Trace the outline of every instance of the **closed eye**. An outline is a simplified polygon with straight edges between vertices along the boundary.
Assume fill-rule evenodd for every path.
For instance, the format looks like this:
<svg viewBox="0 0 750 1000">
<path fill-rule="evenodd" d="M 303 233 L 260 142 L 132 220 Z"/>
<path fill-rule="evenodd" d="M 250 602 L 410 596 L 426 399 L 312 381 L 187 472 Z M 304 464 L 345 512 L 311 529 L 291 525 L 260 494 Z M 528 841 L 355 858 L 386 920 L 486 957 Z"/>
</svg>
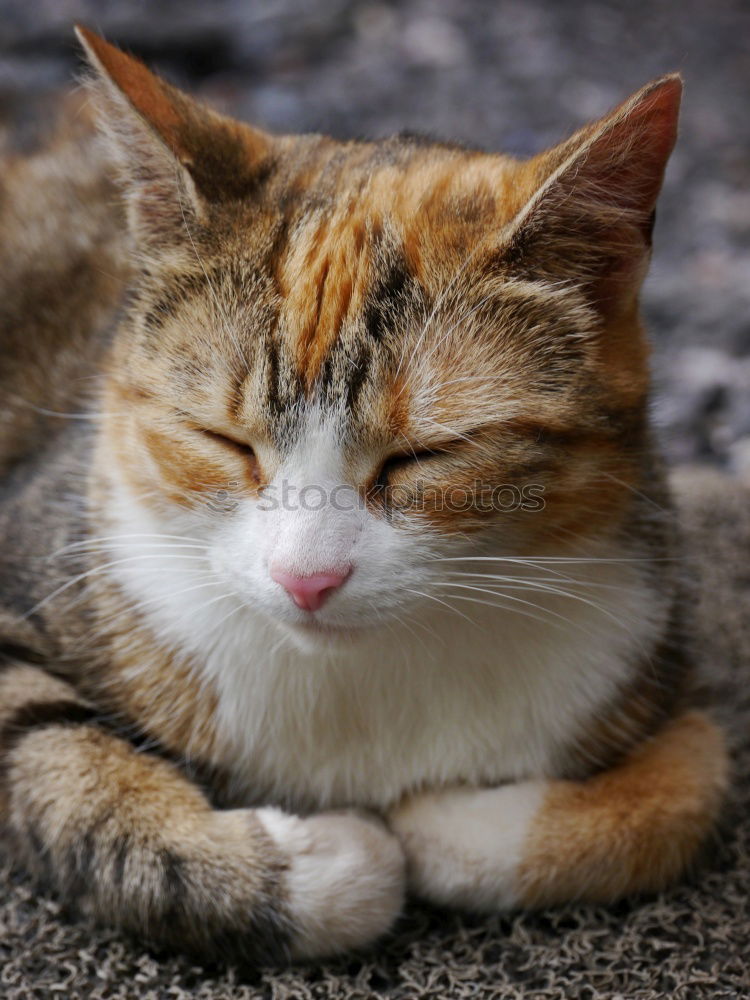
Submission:
<svg viewBox="0 0 750 1000">
<path fill-rule="evenodd" d="M 392 455 L 383 462 L 376 480 L 376 486 L 386 486 L 391 482 L 393 477 L 402 471 L 406 472 L 410 470 L 418 472 L 420 468 L 435 459 L 448 454 L 448 449 L 423 449 Z"/>
<path fill-rule="evenodd" d="M 200 433 L 210 439 L 227 448 L 231 448 L 238 454 L 246 458 L 255 458 L 255 453 L 252 447 L 243 442 L 237 440 L 224 434 L 209 430 L 205 428 L 200 428 Z"/>
</svg>

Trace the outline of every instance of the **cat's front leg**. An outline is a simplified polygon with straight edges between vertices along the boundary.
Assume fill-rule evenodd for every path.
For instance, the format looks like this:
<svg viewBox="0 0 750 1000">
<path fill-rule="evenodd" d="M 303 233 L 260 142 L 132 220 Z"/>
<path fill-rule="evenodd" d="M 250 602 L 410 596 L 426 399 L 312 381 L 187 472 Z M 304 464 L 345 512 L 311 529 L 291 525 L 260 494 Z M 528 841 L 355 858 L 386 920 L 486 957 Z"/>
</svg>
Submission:
<svg viewBox="0 0 750 1000">
<path fill-rule="evenodd" d="M 152 941 L 205 957 L 244 961 L 315 956 L 364 945 L 386 931 L 400 910 L 403 893 L 403 856 L 397 841 L 380 823 L 347 813 L 329 813 L 302 819 L 274 809 L 213 810 L 203 793 L 169 762 L 141 752 L 98 725 L 95 711 L 67 684 L 32 666 L 8 663 L 0 672 L 0 816 L 20 861 L 54 887 L 64 900 L 101 922 L 121 927 Z"/>
<path fill-rule="evenodd" d="M 702 713 L 689 712 L 669 724 L 616 767 L 583 781 L 526 781 L 489 789 L 461 787 L 422 794 L 403 801 L 391 814 L 390 823 L 405 848 L 412 891 L 434 902 L 478 910 L 541 906 L 575 900 L 607 902 L 632 893 L 658 891 L 678 878 L 692 861 L 716 821 L 727 783 L 727 758 L 721 732 Z"/>
</svg>

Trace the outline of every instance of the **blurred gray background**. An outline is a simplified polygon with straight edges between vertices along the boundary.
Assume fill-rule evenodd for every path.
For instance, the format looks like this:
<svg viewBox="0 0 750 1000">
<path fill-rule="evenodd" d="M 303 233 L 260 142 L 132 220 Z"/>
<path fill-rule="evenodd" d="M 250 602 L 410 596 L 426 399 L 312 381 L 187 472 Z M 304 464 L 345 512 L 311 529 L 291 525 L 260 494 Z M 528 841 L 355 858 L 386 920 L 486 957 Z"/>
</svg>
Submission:
<svg viewBox="0 0 750 1000">
<path fill-rule="evenodd" d="M 275 130 L 320 130 L 340 136 L 380 136 L 406 128 L 525 156 L 555 142 L 589 118 L 597 116 L 651 78 L 676 68 L 685 74 L 686 92 L 680 142 L 672 160 L 658 215 L 654 261 L 644 300 L 655 349 L 654 411 L 669 454 L 674 461 L 710 461 L 750 475 L 750 4 L 747 0 L 591 0 L 212 0 L 0 0 L 0 110 L 7 112 L 35 95 L 70 84 L 80 64 L 71 30 L 78 19 L 142 57 L 175 82 L 201 94 L 220 107 Z"/>
</svg>

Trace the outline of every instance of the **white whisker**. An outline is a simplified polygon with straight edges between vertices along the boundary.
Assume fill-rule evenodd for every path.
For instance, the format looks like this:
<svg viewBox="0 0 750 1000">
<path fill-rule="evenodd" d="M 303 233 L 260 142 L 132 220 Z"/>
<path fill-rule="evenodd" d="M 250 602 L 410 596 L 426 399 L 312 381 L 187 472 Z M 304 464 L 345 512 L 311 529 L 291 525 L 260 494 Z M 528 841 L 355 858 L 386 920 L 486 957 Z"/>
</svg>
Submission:
<svg viewBox="0 0 750 1000">
<path fill-rule="evenodd" d="M 145 559 L 163 559 L 168 557 L 163 553 L 147 553 L 112 561 L 89 569 L 77 575 L 57 588 L 27 611 L 23 618 L 28 618 L 37 612 L 55 598 L 76 584 L 91 576 L 97 575 L 115 566 L 136 562 Z M 207 562 L 207 556 L 187 556 L 178 554 L 172 557 L 184 560 Z M 170 570 L 165 567 L 164 571 L 169 572 Z"/>
<path fill-rule="evenodd" d="M 467 621 L 474 627 L 477 623 L 473 621 L 467 616 L 462 614 L 445 601 L 433 595 L 412 589 L 407 589 L 406 592 L 427 599 L 432 600 L 441 605 L 456 613 Z"/>
</svg>

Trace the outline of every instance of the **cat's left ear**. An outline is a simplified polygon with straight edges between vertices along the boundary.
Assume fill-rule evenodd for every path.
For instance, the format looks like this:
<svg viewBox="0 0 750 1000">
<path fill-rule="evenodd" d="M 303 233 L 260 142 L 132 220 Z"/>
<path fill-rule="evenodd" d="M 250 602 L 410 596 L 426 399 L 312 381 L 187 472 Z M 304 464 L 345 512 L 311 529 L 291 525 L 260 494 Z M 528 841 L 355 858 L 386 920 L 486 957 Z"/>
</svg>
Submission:
<svg viewBox="0 0 750 1000">
<path fill-rule="evenodd" d="M 244 197 L 253 190 L 269 163 L 274 139 L 268 134 L 222 116 L 200 104 L 148 70 L 144 64 L 80 25 L 75 30 L 96 75 L 90 83 L 100 123 L 123 174 L 131 225 L 140 243 L 161 245 L 185 234 L 185 225 L 192 219 L 201 219 L 214 203 Z"/>
<path fill-rule="evenodd" d="M 607 319 L 615 319 L 633 310 L 648 262 L 656 202 L 667 162 L 675 142 L 682 83 L 677 74 L 655 80 L 599 121 L 579 131 L 571 139 L 532 160 L 522 168 L 526 199 L 504 234 L 502 256 L 510 267 L 532 277 L 581 285 L 592 305 Z"/>
</svg>

